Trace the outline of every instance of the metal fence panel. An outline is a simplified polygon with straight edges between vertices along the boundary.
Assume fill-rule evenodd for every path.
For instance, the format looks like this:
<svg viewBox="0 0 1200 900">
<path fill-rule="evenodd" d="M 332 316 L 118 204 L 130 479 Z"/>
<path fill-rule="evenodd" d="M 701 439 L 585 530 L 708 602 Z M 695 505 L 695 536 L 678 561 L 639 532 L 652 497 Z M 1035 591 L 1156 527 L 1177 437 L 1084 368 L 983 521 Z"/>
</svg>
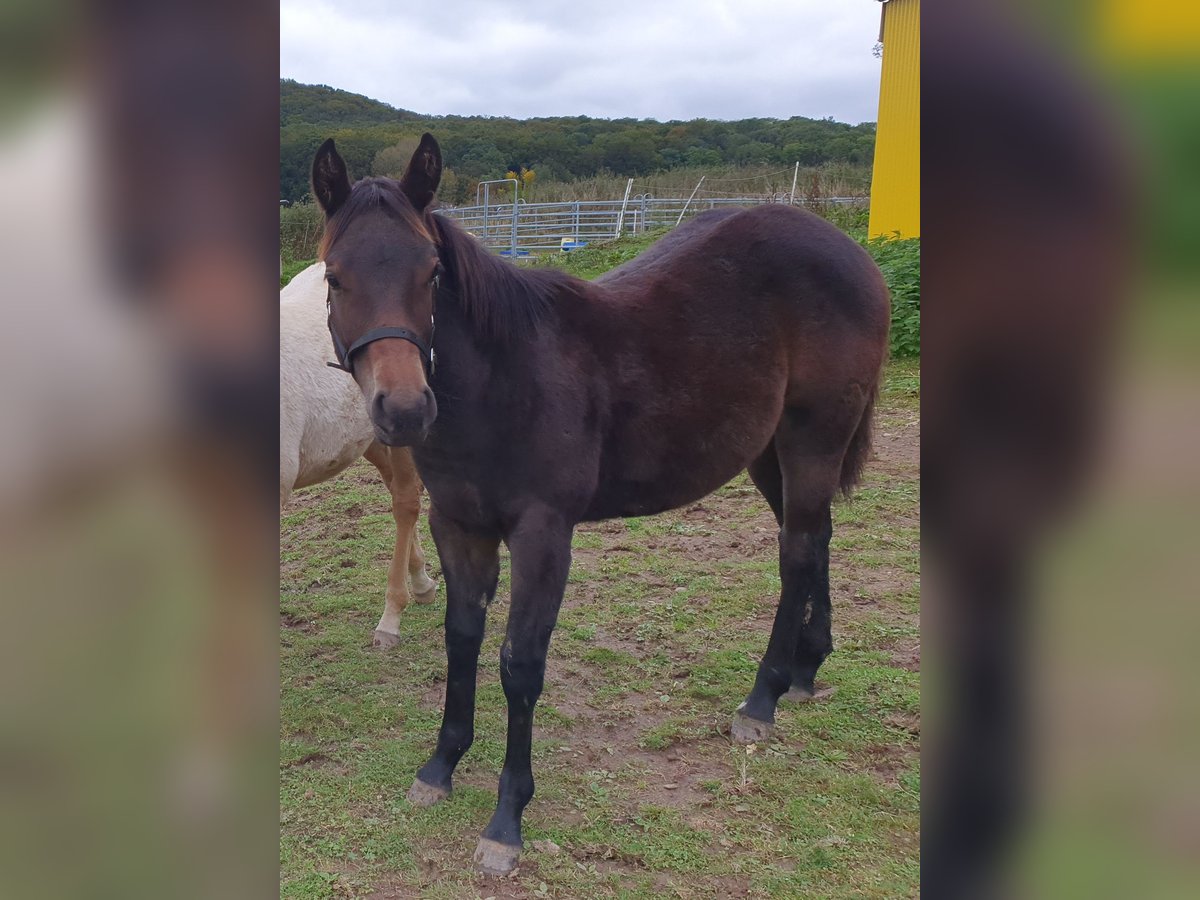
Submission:
<svg viewBox="0 0 1200 900">
<path fill-rule="evenodd" d="M 524 256 L 540 251 L 561 250 L 565 244 L 578 246 L 611 240 L 623 234 L 634 234 L 663 227 L 671 227 L 706 210 L 727 207 L 746 207 L 787 200 L 776 197 L 704 198 L 689 201 L 684 198 L 655 198 L 649 195 L 638 195 L 626 203 L 621 200 L 533 203 L 517 200 L 515 212 L 512 203 L 484 204 L 465 207 L 441 207 L 437 212 L 453 219 L 490 248 L 507 256 Z M 842 205 L 863 205 L 868 201 L 866 197 L 835 197 L 821 200 L 821 204 Z"/>
<path fill-rule="evenodd" d="M 656 198 L 642 193 L 627 200 L 592 200 L 534 203 L 518 200 L 516 204 L 486 202 L 472 206 L 438 208 L 437 213 L 451 218 L 495 252 L 516 258 L 527 257 L 537 252 L 556 251 L 605 242 L 621 235 L 635 234 L 664 227 L 671 227 L 706 210 L 730 207 L 748 207 L 769 203 L 788 203 L 788 195 L 741 197 Z M 321 229 L 318 223 L 290 222 L 281 224 L 281 250 L 290 249 L 294 259 L 312 258 Z M 865 197 L 822 198 L 821 205 L 865 206 L 869 199 Z M 805 205 L 798 198 L 795 205 Z"/>
</svg>

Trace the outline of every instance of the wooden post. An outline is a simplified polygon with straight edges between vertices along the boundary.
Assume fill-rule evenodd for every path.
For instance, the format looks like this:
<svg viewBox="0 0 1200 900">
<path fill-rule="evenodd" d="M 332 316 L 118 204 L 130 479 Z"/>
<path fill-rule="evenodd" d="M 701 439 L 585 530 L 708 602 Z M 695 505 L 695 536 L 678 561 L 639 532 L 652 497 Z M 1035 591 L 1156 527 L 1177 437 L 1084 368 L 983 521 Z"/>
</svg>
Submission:
<svg viewBox="0 0 1200 900">
<path fill-rule="evenodd" d="M 706 176 L 701 176 L 701 177 L 693 191 L 686 202 L 677 219 L 676 224 L 676 228 L 679 225 L 688 207 L 698 191 Z"/>
<path fill-rule="evenodd" d="M 629 177 L 627 184 L 620 212 L 617 220 L 615 238 L 619 238 L 622 235 L 623 221 L 628 201 L 632 188 L 634 179 Z"/>
</svg>

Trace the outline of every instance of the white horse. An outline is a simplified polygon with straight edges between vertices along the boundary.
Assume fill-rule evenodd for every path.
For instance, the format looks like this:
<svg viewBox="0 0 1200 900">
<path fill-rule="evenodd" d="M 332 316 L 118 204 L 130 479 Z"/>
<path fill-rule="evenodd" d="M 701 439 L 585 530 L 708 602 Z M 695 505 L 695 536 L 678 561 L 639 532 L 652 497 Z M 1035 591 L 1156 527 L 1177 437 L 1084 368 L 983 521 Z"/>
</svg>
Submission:
<svg viewBox="0 0 1200 900">
<path fill-rule="evenodd" d="M 347 374 L 326 366 L 333 350 L 327 326 L 324 263 L 318 262 L 299 273 L 280 293 L 280 509 L 294 490 L 328 480 L 363 455 L 376 466 L 390 491 L 397 534 L 395 549 L 389 570 L 384 611 L 374 633 L 374 646 L 389 648 L 399 643 L 399 618 L 411 598 L 406 576 L 412 576 L 412 598 L 418 603 L 433 602 L 437 584 L 428 576 L 417 532 L 421 485 L 408 448 L 389 448 L 376 441 L 358 384 Z"/>
</svg>

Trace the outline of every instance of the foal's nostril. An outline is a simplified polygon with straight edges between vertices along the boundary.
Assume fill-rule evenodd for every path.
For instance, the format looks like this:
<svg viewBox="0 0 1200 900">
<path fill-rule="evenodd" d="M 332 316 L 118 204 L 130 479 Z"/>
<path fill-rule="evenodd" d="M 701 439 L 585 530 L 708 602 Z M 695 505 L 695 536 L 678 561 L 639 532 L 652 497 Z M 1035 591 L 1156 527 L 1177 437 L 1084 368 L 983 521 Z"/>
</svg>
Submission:
<svg viewBox="0 0 1200 900">
<path fill-rule="evenodd" d="M 375 394 L 372 402 L 371 411 L 371 418 L 377 422 L 382 422 L 386 415 L 386 402 L 387 396 L 385 392 L 380 391 Z"/>
<path fill-rule="evenodd" d="M 427 385 L 423 392 L 423 397 L 425 404 L 423 420 L 423 425 L 427 429 L 431 426 L 437 415 L 437 405 L 435 395 Z"/>
</svg>

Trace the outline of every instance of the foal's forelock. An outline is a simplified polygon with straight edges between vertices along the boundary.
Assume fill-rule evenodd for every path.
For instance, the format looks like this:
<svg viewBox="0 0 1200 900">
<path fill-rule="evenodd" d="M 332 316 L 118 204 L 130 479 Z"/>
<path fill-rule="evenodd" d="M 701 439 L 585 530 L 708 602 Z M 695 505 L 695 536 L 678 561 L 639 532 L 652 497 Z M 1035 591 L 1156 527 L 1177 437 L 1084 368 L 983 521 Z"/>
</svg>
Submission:
<svg viewBox="0 0 1200 900">
<path fill-rule="evenodd" d="M 407 226 L 420 236 L 434 243 L 439 243 L 436 228 L 426 219 L 429 213 L 423 214 L 415 209 L 401 188 L 399 182 L 392 178 L 365 178 L 354 185 L 345 203 L 326 221 L 322 237 L 318 247 L 318 259 L 324 260 L 329 250 L 345 233 L 351 222 L 364 213 L 380 210 Z"/>
</svg>

